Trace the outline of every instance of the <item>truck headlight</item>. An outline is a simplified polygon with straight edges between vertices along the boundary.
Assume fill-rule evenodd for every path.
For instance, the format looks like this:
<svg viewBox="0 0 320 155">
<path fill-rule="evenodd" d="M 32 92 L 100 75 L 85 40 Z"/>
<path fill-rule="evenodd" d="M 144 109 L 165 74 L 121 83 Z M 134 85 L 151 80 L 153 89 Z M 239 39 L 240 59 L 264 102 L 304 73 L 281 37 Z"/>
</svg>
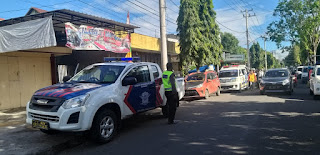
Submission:
<svg viewBox="0 0 320 155">
<path fill-rule="evenodd" d="M 85 102 L 88 98 L 90 96 L 88 93 L 87 95 L 83 95 L 69 99 L 64 102 L 62 106 L 63 108 L 68 109 L 72 108 L 79 107 L 83 106 Z"/>
<path fill-rule="evenodd" d="M 282 84 L 285 85 L 289 84 L 290 83 L 289 79 L 285 79 L 287 80 L 284 80 Z"/>
</svg>

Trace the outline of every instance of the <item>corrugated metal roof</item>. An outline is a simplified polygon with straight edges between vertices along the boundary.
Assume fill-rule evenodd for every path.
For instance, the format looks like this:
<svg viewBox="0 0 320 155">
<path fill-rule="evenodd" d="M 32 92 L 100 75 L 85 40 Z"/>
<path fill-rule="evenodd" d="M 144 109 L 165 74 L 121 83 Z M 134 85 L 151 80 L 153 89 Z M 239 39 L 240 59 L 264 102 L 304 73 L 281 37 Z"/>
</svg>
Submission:
<svg viewBox="0 0 320 155">
<path fill-rule="evenodd" d="M 0 22 L 0 27 L 15 24 L 26 21 L 33 20 L 50 16 L 52 16 L 54 27 L 56 29 L 60 28 L 64 28 L 64 23 L 69 22 L 70 22 L 76 25 L 85 25 L 104 28 L 107 28 L 114 31 L 132 31 L 132 33 L 135 28 L 139 28 L 139 27 L 132 25 L 127 24 L 118 22 L 100 17 L 95 16 L 70 10 L 65 9 L 59 10 L 50 11 L 32 15 L 28 15 L 21 17 L 13 18 L 1 21 Z M 124 19 L 126 18 L 125 16 Z"/>
</svg>

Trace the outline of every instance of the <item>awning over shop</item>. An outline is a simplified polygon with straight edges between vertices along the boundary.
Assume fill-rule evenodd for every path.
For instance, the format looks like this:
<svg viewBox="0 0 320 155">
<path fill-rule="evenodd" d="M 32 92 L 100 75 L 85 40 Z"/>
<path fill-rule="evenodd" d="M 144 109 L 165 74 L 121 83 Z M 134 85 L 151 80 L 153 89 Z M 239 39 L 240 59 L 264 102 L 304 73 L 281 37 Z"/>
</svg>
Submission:
<svg viewBox="0 0 320 155">
<path fill-rule="evenodd" d="M 129 45 L 127 37 L 126 37 L 128 33 L 133 33 L 135 28 L 139 28 L 135 26 L 114 21 L 103 18 L 69 10 L 64 9 L 62 10 L 58 10 L 39 13 L 30 15 L 28 13 L 26 16 L 9 19 L 0 22 L 0 35 L 1 39 L 5 36 L 5 40 L 1 40 L 0 46 L 0 53 L 5 52 L 21 50 L 31 50 L 37 48 L 37 49 L 41 48 L 48 47 L 47 44 L 52 42 L 48 42 L 48 38 L 40 38 L 44 36 L 49 38 L 50 36 L 50 40 L 55 37 L 56 44 L 52 44 L 50 45 L 61 47 L 66 47 L 68 41 L 70 41 L 66 33 L 66 23 L 72 23 L 75 27 L 79 27 L 83 26 L 90 27 L 99 28 L 112 31 L 114 35 L 109 36 L 121 36 L 121 41 L 116 42 L 117 44 L 109 44 L 108 40 L 120 40 L 119 37 L 115 37 L 111 38 L 105 35 L 103 39 L 99 36 L 99 41 L 94 40 L 95 42 L 94 46 L 99 48 L 94 48 L 90 49 L 91 45 L 90 43 L 86 42 L 85 47 L 75 48 L 71 49 L 78 50 L 105 50 L 114 52 L 119 53 L 126 53 Z M 50 34 L 44 33 L 42 32 L 43 28 L 48 28 L 49 24 L 51 27 L 53 24 L 53 35 L 50 27 Z M 44 21 L 50 17 L 52 20 L 46 23 L 47 25 L 40 25 L 43 22 L 37 23 L 37 21 Z M 23 42 L 19 40 L 11 41 L 11 40 L 16 38 L 23 39 L 23 41 L 30 41 L 28 42 Z M 34 38 L 32 37 L 41 35 L 40 37 Z M 13 30 L 17 26 L 17 31 Z M 23 44 L 19 45 L 16 43 L 21 43 Z M 44 41 L 46 45 L 42 45 Z M 117 48 L 113 48 L 116 45 Z M 31 35 L 27 37 L 26 35 Z M 38 24 L 31 24 L 36 23 Z"/>
<path fill-rule="evenodd" d="M 32 49 L 43 48 L 45 47 L 56 46 L 56 39 L 51 15 L 48 17 L 42 18 L 19 23 L 6 26 L 0 27 L 0 53 L 8 52 L 12 51 Z"/>
</svg>

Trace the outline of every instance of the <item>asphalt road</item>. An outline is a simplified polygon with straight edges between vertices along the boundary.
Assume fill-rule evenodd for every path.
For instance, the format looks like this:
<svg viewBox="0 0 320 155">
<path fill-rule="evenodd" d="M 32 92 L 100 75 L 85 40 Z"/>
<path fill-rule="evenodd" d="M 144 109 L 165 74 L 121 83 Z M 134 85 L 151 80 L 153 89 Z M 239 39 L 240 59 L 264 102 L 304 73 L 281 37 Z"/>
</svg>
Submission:
<svg viewBox="0 0 320 155">
<path fill-rule="evenodd" d="M 259 95 L 259 91 L 245 91 L 241 93 L 223 93 L 220 97 L 214 96 L 206 100 L 196 100 L 189 102 L 184 102 L 178 109 L 176 118 L 180 123 L 173 125 L 166 125 L 167 120 L 160 116 L 159 109 L 150 113 L 142 114 L 134 118 L 125 121 L 124 126 L 117 137 L 111 143 L 100 145 L 89 141 L 85 141 L 76 147 L 71 148 L 59 153 L 64 154 L 137 154 L 141 155 L 158 154 L 259 154 L 320 154 L 320 101 L 314 101 L 309 94 L 309 90 L 305 86 L 300 84 L 294 91 L 292 96 L 281 94 Z"/>
</svg>

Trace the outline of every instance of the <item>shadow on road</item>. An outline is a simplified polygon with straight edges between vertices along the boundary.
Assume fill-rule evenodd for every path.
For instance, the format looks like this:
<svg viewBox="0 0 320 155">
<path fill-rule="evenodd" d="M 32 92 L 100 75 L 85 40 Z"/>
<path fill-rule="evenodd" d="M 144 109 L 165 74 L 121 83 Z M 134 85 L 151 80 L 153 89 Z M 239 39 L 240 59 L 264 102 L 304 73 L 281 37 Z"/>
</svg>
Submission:
<svg viewBox="0 0 320 155">
<path fill-rule="evenodd" d="M 111 142 L 103 145 L 97 145 L 91 142 L 87 142 L 75 148 L 62 153 L 65 154 L 91 154 L 95 153 L 116 154 L 307 154 L 318 154 L 320 151 L 320 119 L 320 105 L 315 101 L 309 101 L 306 93 L 305 95 L 306 88 L 302 87 L 296 89 L 304 93 L 291 96 L 283 95 L 271 95 L 272 97 L 285 99 L 284 102 L 265 102 L 261 101 L 251 102 L 230 102 L 214 101 L 215 97 L 210 100 L 195 100 L 181 105 L 177 112 L 177 118 L 180 122 L 173 126 L 166 125 L 166 120 L 162 118 L 159 111 L 154 114 L 143 114 L 139 115 L 134 118 L 126 120 L 124 127 L 120 130 L 120 135 Z M 248 90 L 247 92 L 234 94 L 234 97 L 252 96 Z"/>
<path fill-rule="evenodd" d="M 309 88 L 304 84 L 300 84 L 295 87 L 293 92 L 292 95 L 289 95 L 285 93 L 266 93 L 265 96 L 275 97 L 285 99 L 289 99 L 306 100 L 314 100 L 312 96 L 309 93 Z M 258 88 L 257 88 L 253 90 L 248 89 L 250 90 L 242 91 L 241 93 L 237 92 L 230 92 L 230 94 L 238 96 L 262 96 L 260 93 Z"/>
</svg>

